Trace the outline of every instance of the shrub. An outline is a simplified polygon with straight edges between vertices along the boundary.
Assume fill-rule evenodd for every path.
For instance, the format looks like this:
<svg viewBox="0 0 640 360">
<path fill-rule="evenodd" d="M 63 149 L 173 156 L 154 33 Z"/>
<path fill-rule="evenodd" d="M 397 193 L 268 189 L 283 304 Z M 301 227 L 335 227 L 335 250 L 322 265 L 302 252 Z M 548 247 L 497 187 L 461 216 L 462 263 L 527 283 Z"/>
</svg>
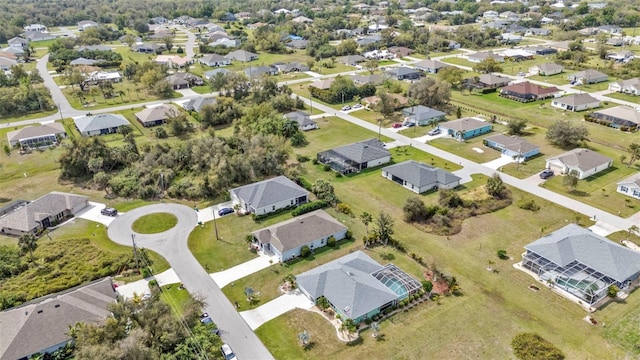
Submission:
<svg viewBox="0 0 640 360">
<path fill-rule="evenodd" d="M 312 163 L 313 165 L 317 165 L 319 162 L 317 158 L 313 158 L 315 159 L 312 159 Z"/>
<path fill-rule="evenodd" d="M 310 159 L 309 157 L 302 155 L 297 155 L 297 161 L 301 162 L 302 163 L 308 162 Z"/>
<path fill-rule="evenodd" d="M 149 288 L 153 288 L 158 287 L 158 283 L 156 279 L 149 281 L 148 284 Z"/>
<path fill-rule="evenodd" d="M 614 286 L 613 284 L 608 287 L 607 295 L 611 298 L 616 298 L 618 294 L 619 290 L 619 289 L 615 284 Z"/>
<path fill-rule="evenodd" d="M 336 210 L 339 212 L 344 214 L 353 216 L 353 213 L 351 209 L 348 204 L 342 203 L 338 203 L 336 206 Z"/>
<path fill-rule="evenodd" d="M 334 247 L 336 244 L 336 240 L 334 236 L 333 235 L 331 236 L 327 239 L 327 246 L 332 247 Z"/>
<path fill-rule="evenodd" d="M 306 245 L 304 245 L 301 249 L 301 257 L 305 258 L 311 255 L 311 251 L 309 247 Z"/>
<path fill-rule="evenodd" d="M 291 211 L 293 216 L 298 216 L 315 210 L 323 208 L 327 206 L 327 201 L 323 200 L 318 200 L 316 201 L 311 202 L 298 206 L 295 210 Z"/>
<path fill-rule="evenodd" d="M 504 260 L 509 258 L 506 250 L 501 249 L 497 251 L 497 255 L 500 259 Z"/>
<path fill-rule="evenodd" d="M 538 211 L 541 207 L 532 199 L 520 199 L 517 204 L 519 208 L 526 210 L 534 211 Z"/>
<path fill-rule="evenodd" d="M 433 286 L 432 282 L 428 280 L 424 280 L 423 282 L 422 280 L 422 288 L 423 288 L 425 292 L 431 292 L 433 288 Z"/>
<path fill-rule="evenodd" d="M 343 174 L 339 172 L 336 172 L 335 175 L 336 178 L 339 178 L 343 177 Z"/>
<path fill-rule="evenodd" d="M 297 183 L 304 188 L 309 191 L 311 191 L 312 187 L 312 184 L 304 178 L 303 177 L 299 177 L 297 180 Z"/>
<path fill-rule="evenodd" d="M 147 278 L 152 276 L 151 272 L 147 267 L 143 267 L 145 268 L 142 268 L 141 273 L 144 278 Z"/>
<path fill-rule="evenodd" d="M 563 360 L 565 357 L 561 350 L 556 347 L 551 343 L 543 338 L 539 335 L 534 333 L 520 333 L 514 337 L 511 344 L 516 357 L 523 360 Z"/>
<path fill-rule="evenodd" d="M 326 171 L 330 171 L 331 169 L 330 165 L 328 164 L 324 164 L 323 166 L 323 170 Z"/>
</svg>

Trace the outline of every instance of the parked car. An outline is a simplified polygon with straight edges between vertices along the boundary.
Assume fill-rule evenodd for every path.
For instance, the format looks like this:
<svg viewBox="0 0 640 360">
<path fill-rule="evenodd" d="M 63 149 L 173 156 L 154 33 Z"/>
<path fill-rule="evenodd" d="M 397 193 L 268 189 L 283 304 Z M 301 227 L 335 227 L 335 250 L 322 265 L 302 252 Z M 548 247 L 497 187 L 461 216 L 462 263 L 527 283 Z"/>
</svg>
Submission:
<svg viewBox="0 0 640 360">
<path fill-rule="evenodd" d="M 523 72 L 518 72 L 518 76 L 525 76 L 525 73 Z"/>
<path fill-rule="evenodd" d="M 351 106 L 347 105 L 343 106 L 341 110 L 343 111 L 347 111 L 352 109 Z"/>
<path fill-rule="evenodd" d="M 541 179 L 547 179 L 553 176 L 554 174 L 554 172 L 553 171 L 549 169 L 544 169 L 539 175 Z"/>
<path fill-rule="evenodd" d="M 392 127 L 395 128 L 400 128 L 402 127 L 402 123 L 397 122 L 393 124 Z"/>
<path fill-rule="evenodd" d="M 109 216 L 113 216 L 113 217 L 117 216 L 118 212 L 116 209 L 112 208 L 105 208 L 101 210 L 101 214 L 104 215 Z"/>
<path fill-rule="evenodd" d="M 235 354 L 229 345 L 225 343 L 220 348 L 220 350 L 225 360 L 237 360 L 237 358 Z"/>
<path fill-rule="evenodd" d="M 440 128 L 435 128 L 431 130 L 428 133 L 428 135 L 432 136 L 435 135 L 442 133 L 441 132 Z"/>
<path fill-rule="evenodd" d="M 218 210 L 218 215 L 221 216 L 222 216 L 236 212 L 231 208 L 222 208 Z"/>
<path fill-rule="evenodd" d="M 414 122 L 405 122 L 404 121 L 403 126 L 408 127 L 412 127 L 416 125 Z"/>
<path fill-rule="evenodd" d="M 200 319 L 201 323 L 205 325 L 209 324 L 213 324 L 211 326 L 211 333 L 218 335 L 220 334 L 220 332 L 213 322 L 213 320 L 208 315 L 205 317 Z"/>
<path fill-rule="evenodd" d="M 354 106 L 351 108 L 356 109 L 362 108 L 362 104 L 358 103 L 354 105 L 352 105 Z"/>
</svg>

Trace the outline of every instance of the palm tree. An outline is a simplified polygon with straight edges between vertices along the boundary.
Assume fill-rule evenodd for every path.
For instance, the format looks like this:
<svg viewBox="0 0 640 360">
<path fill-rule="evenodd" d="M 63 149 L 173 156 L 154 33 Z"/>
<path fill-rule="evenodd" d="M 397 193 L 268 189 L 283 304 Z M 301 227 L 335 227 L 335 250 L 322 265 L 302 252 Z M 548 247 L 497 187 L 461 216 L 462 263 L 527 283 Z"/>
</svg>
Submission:
<svg viewBox="0 0 640 360">
<path fill-rule="evenodd" d="M 639 231 L 640 233 L 640 228 L 638 226 L 634 225 L 632 225 L 628 230 L 628 238 L 632 236 L 633 235 L 637 235 Z"/>
<path fill-rule="evenodd" d="M 294 120 L 287 120 L 283 125 L 283 135 L 288 138 L 292 137 L 293 135 L 299 131 L 299 124 Z"/>
<path fill-rule="evenodd" d="M 361 221 L 364 225 L 366 230 L 366 234 L 368 235 L 368 226 L 373 220 L 372 215 L 366 212 L 364 212 L 360 215 L 360 219 Z"/>
</svg>

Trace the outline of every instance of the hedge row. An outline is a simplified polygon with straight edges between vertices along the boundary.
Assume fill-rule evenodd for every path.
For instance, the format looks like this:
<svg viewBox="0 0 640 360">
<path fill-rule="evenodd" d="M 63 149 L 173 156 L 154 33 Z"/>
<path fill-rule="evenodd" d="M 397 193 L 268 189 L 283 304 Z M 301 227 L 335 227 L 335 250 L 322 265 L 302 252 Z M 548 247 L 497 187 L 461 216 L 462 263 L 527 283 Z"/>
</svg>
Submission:
<svg viewBox="0 0 640 360">
<path fill-rule="evenodd" d="M 316 210 L 326 207 L 328 205 L 327 201 L 323 200 L 319 200 L 311 202 L 299 206 L 294 210 L 292 211 L 292 215 L 297 216 Z"/>
</svg>

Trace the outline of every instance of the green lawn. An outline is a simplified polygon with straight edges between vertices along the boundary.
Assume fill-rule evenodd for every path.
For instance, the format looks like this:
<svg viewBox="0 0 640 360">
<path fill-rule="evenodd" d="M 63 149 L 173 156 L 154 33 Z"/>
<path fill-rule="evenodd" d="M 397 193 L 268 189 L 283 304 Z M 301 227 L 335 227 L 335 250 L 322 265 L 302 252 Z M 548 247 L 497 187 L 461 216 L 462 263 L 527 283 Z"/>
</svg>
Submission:
<svg viewBox="0 0 640 360">
<path fill-rule="evenodd" d="M 484 146 L 483 143 L 483 139 L 488 136 L 494 135 L 505 131 L 506 129 L 503 125 L 497 124 L 493 124 L 493 132 L 488 134 L 473 138 L 463 142 L 450 138 L 444 137 L 429 141 L 428 143 L 433 146 L 458 155 L 473 161 L 480 163 L 491 161 L 500 157 L 500 152 Z M 474 150 L 479 148 L 482 152 Z"/>
<path fill-rule="evenodd" d="M 143 215 L 139 218 L 132 224 L 132 228 L 135 232 L 143 234 L 151 234 L 160 233 L 168 230 L 174 227 L 177 223 L 177 218 L 175 215 L 168 213 L 154 213 L 152 214 Z"/>
<path fill-rule="evenodd" d="M 473 68 L 476 64 L 462 57 L 451 57 L 440 60 L 443 62 L 455 65 L 465 66 L 468 67 Z"/>
<path fill-rule="evenodd" d="M 109 99 L 105 99 L 97 87 L 91 87 L 95 90 L 81 92 L 77 87 L 73 90 L 70 86 L 61 90 L 73 108 L 85 110 L 89 111 L 93 109 L 102 109 L 117 106 L 141 103 L 162 99 L 142 88 L 140 84 L 127 80 L 113 84 L 115 97 Z M 180 93 L 174 91 L 172 98 L 178 98 L 182 96 Z"/>
<path fill-rule="evenodd" d="M 538 75 L 529 76 L 528 79 L 540 81 L 556 85 L 565 85 L 570 83 L 567 79 L 567 73 L 562 73 L 548 76 L 544 76 Z"/>
<path fill-rule="evenodd" d="M 161 287 L 161 292 L 160 296 L 161 300 L 171 307 L 178 317 L 182 317 L 185 307 L 189 303 L 191 296 L 187 290 L 183 288 L 181 289 L 179 288 L 179 284 L 172 284 Z"/>
<path fill-rule="evenodd" d="M 613 92 L 604 96 L 608 97 L 634 103 L 638 103 L 640 101 L 640 97 L 632 95 L 623 93 Z"/>
<path fill-rule="evenodd" d="M 294 84 L 290 85 L 292 92 L 306 98 L 310 98 L 310 93 L 308 88 L 310 84 L 308 81 L 304 83 Z M 344 105 L 353 105 L 357 102 L 353 101 L 342 103 L 333 104 L 327 103 L 316 98 L 314 98 L 313 101 L 314 103 L 317 102 L 330 107 L 336 110 L 340 110 Z"/>
</svg>

